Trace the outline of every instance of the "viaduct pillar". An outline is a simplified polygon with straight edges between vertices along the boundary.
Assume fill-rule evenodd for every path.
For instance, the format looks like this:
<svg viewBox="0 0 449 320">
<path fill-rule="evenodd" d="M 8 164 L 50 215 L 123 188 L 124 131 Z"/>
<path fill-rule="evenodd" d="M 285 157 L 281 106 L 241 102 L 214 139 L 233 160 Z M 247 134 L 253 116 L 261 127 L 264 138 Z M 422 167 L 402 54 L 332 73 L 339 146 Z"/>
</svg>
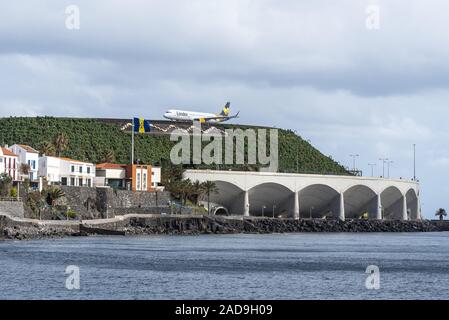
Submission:
<svg viewBox="0 0 449 320">
<path fill-rule="evenodd" d="M 382 207 L 381 194 L 379 194 L 381 193 L 377 194 L 377 209 L 376 218 L 377 220 L 381 220 L 382 218 Z"/>
<path fill-rule="evenodd" d="M 345 220 L 345 213 L 344 198 L 344 194 L 342 191 L 340 194 L 340 198 L 339 215 L 339 219 L 343 221 Z"/>
<path fill-rule="evenodd" d="M 249 193 L 250 192 L 246 191 L 244 193 L 244 203 L 243 214 L 244 212 L 243 216 L 249 216 L 250 214 L 249 209 L 250 205 L 249 200 Z"/>
<path fill-rule="evenodd" d="M 293 217 L 295 220 L 299 220 L 299 192 L 295 191 L 294 196 L 294 204 Z"/>
<path fill-rule="evenodd" d="M 404 220 L 408 220 L 407 202 L 407 199 L 405 195 L 404 194 L 402 199 L 403 201 L 402 210 L 403 208 L 402 213 L 402 219 Z"/>
</svg>

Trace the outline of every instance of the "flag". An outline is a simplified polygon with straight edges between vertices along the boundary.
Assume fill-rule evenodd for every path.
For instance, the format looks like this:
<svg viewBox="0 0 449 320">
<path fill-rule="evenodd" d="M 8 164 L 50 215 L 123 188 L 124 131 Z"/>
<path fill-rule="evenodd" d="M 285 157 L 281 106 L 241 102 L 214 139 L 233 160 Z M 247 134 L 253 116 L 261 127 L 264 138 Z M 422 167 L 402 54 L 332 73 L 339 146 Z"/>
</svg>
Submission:
<svg viewBox="0 0 449 320">
<path fill-rule="evenodd" d="M 146 133 L 151 131 L 149 121 L 146 120 L 142 118 L 134 118 L 134 132 L 139 133 Z"/>
</svg>

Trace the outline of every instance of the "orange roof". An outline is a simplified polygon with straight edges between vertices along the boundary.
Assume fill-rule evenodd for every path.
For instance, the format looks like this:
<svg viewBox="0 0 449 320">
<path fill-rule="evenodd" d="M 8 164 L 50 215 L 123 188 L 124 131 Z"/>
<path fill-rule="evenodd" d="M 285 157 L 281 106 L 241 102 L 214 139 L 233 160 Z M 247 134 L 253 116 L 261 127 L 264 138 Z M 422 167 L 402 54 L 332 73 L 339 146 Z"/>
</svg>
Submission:
<svg viewBox="0 0 449 320">
<path fill-rule="evenodd" d="M 70 161 L 68 162 L 82 163 L 86 163 L 90 164 L 90 162 L 85 162 L 81 161 L 68 158 L 64 157 L 60 157 L 61 160 Z"/>
<path fill-rule="evenodd" d="M 19 146 L 27 151 L 27 152 L 32 153 L 39 153 L 38 151 L 31 147 L 27 145 L 19 144 L 17 145 Z"/>
<path fill-rule="evenodd" d="M 126 167 L 126 165 L 120 164 L 105 163 L 101 163 L 96 166 L 97 169 L 125 169 Z"/>
<path fill-rule="evenodd" d="M 8 156 L 16 157 L 18 156 L 9 150 L 9 149 L 2 147 L 1 148 L 3 155 Z"/>
</svg>

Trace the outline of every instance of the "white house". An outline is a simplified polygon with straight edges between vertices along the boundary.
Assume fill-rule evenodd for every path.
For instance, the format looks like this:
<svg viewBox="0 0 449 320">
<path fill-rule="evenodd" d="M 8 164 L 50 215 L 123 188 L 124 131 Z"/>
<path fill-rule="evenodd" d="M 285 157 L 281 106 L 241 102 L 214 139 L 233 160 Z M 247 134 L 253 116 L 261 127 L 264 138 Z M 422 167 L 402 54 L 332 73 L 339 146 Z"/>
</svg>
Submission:
<svg viewBox="0 0 449 320">
<path fill-rule="evenodd" d="M 45 178 L 49 184 L 57 184 L 69 186 L 86 187 L 93 187 L 95 175 L 95 165 L 91 163 L 65 158 L 52 157 L 48 156 L 44 156 L 39 159 L 39 176 Z"/>
<path fill-rule="evenodd" d="M 13 179 L 13 181 L 17 181 L 19 177 L 18 176 L 18 156 L 8 149 L 4 147 L 0 147 L 0 174 L 5 173 Z"/>
<path fill-rule="evenodd" d="M 18 156 L 18 168 L 20 172 L 20 165 L 25 164 L 29 165 L 30 169 L 30 173 L 28 178 L 32 181 L 36 182 L 38 179 L 38 170 L 39 152 L 31 147 L 26 145 L 19 144 L 15 144 L 8 148 L 11 151 Z M 19 178 L 25 178 L 20 175 L 19 171 Z"/>
</svg>

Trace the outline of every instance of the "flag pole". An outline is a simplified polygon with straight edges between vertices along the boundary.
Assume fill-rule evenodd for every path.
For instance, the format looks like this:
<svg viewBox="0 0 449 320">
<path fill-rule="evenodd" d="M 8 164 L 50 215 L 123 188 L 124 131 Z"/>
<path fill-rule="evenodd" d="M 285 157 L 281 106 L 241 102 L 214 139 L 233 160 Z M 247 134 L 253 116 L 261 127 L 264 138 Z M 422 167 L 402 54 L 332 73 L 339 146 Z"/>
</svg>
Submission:
<svg viewBox="0 0 449 320">
<path fill-rule="evenodd" d="M 134 124 L 134 118 L 132 121 L 132 144 L 131 159 L 131 163 L 133 166 L 134 162 L 134 135 L 135 131 Z"/>
</svg>

